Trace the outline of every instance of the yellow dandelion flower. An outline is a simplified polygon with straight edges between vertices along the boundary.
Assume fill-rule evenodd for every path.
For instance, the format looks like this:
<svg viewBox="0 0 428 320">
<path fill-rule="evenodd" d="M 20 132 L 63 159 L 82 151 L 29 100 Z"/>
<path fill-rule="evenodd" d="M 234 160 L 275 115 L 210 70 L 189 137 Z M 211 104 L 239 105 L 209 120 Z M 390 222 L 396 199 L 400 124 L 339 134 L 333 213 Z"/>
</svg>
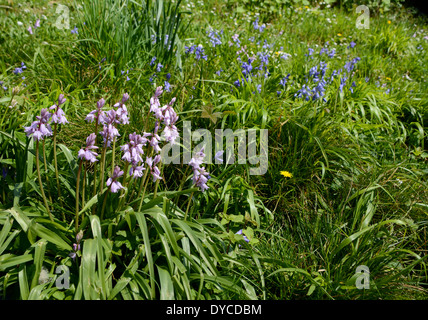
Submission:
<svg viewBox="0 0 428 320">
<path fill-rule="evenodd" d="M 391 24 L 391 21 L 389 20 L 386 22 L 389 24 Z"/>
<path fill-rule="evenodd" d="M 337 36 L 342 36 L 342 34 L 340 33 L 338 33 Z"/>
<path fill-rule="evenodd" d="M 386 76 L 386 80 L 391 81 L 391 78 L 387 77 Z"/>
<path fill-rule="evenodd" d="M 285 177 L 292 178 L 292 174 L 290 172 L 286 171 L 280 171 L 280 174 L 284 176 Z"/>
<path fill-rule="evenodd" d="M 304 7 L 307 9 L 309 9 L 309 7 L 307 6 Z"/>
</svg>

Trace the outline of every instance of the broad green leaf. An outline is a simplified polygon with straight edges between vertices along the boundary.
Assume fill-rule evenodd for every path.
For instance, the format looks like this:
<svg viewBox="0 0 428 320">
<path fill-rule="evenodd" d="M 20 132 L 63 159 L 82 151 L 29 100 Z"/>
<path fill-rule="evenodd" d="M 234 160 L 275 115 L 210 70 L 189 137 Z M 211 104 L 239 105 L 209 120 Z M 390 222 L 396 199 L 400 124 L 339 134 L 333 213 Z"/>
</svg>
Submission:
<svg viewBox="0 0 428 320">
<path fill-rule="evenodd" d="M 172 280 L 168 271 L 158 266 L 157 267 L 157 268 L 160 280 L 160 299 L 163 300 L 174 300 L 174 288 Z"/>
<path fill-rule="evenodd" d="M 34 276 L 32 280 L 31 286 L 31 290 L 38 284 L 40 273 L 41 270 L 43 265 L 46 248 L 47 242 L 43 239 L 38 241 L 38 242 L 34 244 L 35 249 L 34 256 L 34 263 L 35 267 L 36 267 Z"/>
<path fill-rule="evenodd" d="M 10 254 L 3 254 L 0 258 L 0 271 L 4 271 L 8 268 L 16 266 L 16 265 L 25 264 L 25 263 L 33 260 L 33 255 L 31 254 L 25 254 L 18 256 L 17 256 Z"/>
<path fill-rule="evenodd" d="M 63 249 L 68 251 L 72 251 L 72 247 L 62 238 L 56 233 L 53 231 L 37 223 L 34 223 L 30 225 L 31 232 L 35 234 L 41 238 L 46 240 L 54 244 Z"/>
<path fill-rule="evenodd" d="M 22 265 L 20 268 L 20 270 L 18 273 L 18 279 L 20 291 L 20 296 L 21 300 L 27 300 L 29 295 L 29 290 L 27 274 L 26 269 L 26 265 Z"/>
</svg>

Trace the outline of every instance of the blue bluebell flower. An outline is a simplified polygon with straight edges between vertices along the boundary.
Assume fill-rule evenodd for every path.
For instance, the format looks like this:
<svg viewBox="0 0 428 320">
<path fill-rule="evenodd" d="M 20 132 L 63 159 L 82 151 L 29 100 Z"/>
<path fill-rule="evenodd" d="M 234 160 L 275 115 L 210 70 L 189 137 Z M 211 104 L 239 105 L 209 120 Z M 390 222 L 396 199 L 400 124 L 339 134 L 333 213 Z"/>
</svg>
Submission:
<svg viewBox="0 0 428 320">
<path fill-rule="evenodd" d="M 234 34 L 232 37 L 232 39 L 237 47 L 240 48 L 240 45 L 239 34 Z"/>
<path fill-rule="evenodd" d="M 248 59 L 248 62 L 244 62 L 241 66 L 242 70 L 242 73 L 246 76 L 252 75 L 251 74 L 251 70 L 252 72 L 253 67 L 251 63 L 252 63 L 252 60 L 250 59 Z"/>
<path fill-rule="evenodd" d="M 202 58 L 202 59 L 207 60 L 207 56 L 204 53 L 204 49 L 202 45 L 200 44 L 196 47 L 195 52 L 195 57 L 198 61 L 199 60 Z"/>
<path fill-rule="evenodd" d="M 346 84 L 347 77 L 345 76 L 343 76 L 340 80 L 339 90 L 342 91 L 343 91 L 343 88 Z"/>
<path fill-rule="evenodd" d="M 354 48 L 356 45 L 356 43 L 352 41 L 351 41 L 349 46 L 346 48 L 350 49 L 348 48 Z"/>
<path fill-rule="evenodd" d="M 349 89 L 350 89 L 351 93 L 355 92 L 354 91 L 353 88 L 356 87 L 355 81 L 353 81 Z"/>
<path fill-rule="evenodd" d="M 187 46 L 185 46 L 185 54 L 192 54 L 195 50 L 196 46 L 194 45 L 193 45 L 189 47 Z"/>
<path fill-rule="evenodd" d="M 320 50 L 319 55 L 325 54 L 323 53 L 328 54 L 328 48 L 324 47 Z"/>
<path fill-rule="evenodd" d="M 305 56 L 312 56 L 314 52 L 314 49 L 310 48 L 308 48 L 308 54 L 305 54 Z"/>
<path fill-rule="evenodd" d="M 261 25 L 258 24 L 259 20 L 259 17 L 257 17 L 255 21 L 254 20 L 253 25 L 254 29 L 260 31 L 258 32 L 263 32 L 266 27 L 266 25 L 265 24 Z"/>
<path fill-rule="evenodd" d="M 213 28 L 209 28 L 211 29 L 205 33 L 207 33 L 211 43 L 212 43 L 213 47 L 217 46 L 222 44 L 221 37 L 222 31 L 214 30 Z"/>
<path fill-rule="evenodd" d="M 166 92 L 170 92 L 171 91 L 171 87 L 169 82 L 167 81 L 164 82 L 164 87 Z"/>
<path fill-rule="evenodd" d="M 290 74 L 288 74 L 288 75 L 281 79 L 279 83 L 280 85 L 285 87 L 286 84 L 289 78 Z"/>
<path fill-rule="evenodd" d="M 21 62 L 21 67 L 14 68 L 16 69 L 12 72 L 17 75 L 22 73 L 24 69 L 25 71 L 26 67 L 24 63 L 25 62 Z"/>
</svg>

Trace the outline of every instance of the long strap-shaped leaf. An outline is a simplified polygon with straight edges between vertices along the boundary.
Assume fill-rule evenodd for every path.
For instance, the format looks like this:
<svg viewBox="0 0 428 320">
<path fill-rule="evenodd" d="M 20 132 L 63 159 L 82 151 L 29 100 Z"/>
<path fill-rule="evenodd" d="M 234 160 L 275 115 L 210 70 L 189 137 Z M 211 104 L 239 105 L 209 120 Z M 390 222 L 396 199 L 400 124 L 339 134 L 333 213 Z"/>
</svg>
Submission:
<svg viewBox="0 0 428 320">
<path fill-rule="evenodd" d="M 150 281 L 150 285 L 151 299 L 155 299 L 156 295 L 155 284 L 155 276 L 154 263 L 152 254 L 151 249 L 150 238 L 148 232 L 147 224 L 145 216 L 146 215 L 142 212 L 138 212 L 135 214 L 139 225 L 140 229 L 143 236 L 144 246 L 145 248 L 147 261 L 149 270 Z"/>
</svg>

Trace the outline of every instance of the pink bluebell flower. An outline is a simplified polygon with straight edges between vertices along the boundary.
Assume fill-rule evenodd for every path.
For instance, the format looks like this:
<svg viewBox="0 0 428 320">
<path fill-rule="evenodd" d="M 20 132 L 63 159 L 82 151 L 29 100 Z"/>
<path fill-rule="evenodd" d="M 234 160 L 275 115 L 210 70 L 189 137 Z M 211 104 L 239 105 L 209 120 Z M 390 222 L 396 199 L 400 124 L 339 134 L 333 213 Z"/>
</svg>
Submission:
<svg viewBox="0 0 428 320">
<path fill-rule="evenodd" d="M 55 123 L 64 124 L 68 123 L 68 121 L 65 116 L 65 114 L 60 105 L 65 103 L 66 100 L 63 94 L 60 94 L 58 98 L 58 103 L 50 107 L 49 109 L 54 111 L 52 115 L 52 122 Z"/>
<path fill-rule="evenodd" d="M 106 185 L 110 187 L 110 191 L 114 193 L 117 193 L 120 189 L 124 189 L 124 187 L 122 185 L 117 179 L 123 175 L 124 173 L 120 168 L 119 166 L 116 166 L 114 169 L 112 176 L 107 180 Z"/>
<path fill-rule="evenodd" d="M 203 192 L 208 189 L 209 189 L 208 185 L 206 184 L 210 178 L 209 174 L 205 169 L 205 167 L 201 167 L 202 164 L 205 157 L 204 151 L 204 147 L 198 152 L 196 153 L 194 157 L 190 160 L 189 165 L 192 167 L 193 171 L 193 176 L 192 178 L 193 184 L 200 188 L 201 191 Z"/>
<path fill-rule="evenodd" d="M 89 161 L 92 163 L 98 161 L 96 158 L 98 154 L 95 152 L 91 150 L 95 149 L 99 149 L 98 148 L 95 144 L 96 138 L 96 133 L 92 133 L 87 137 L 86 142 L 86 147 L 79 150 L 78 155 L 79 158 L 83 160 Z"/>
<path fill-rule="evenodd" d="M 30 127 L 25 127 L 25 132 L 27 136 L 28 137 L 32 135 L 35 140 L 43 140 L 43 138 L 48 136 L 52 136 L 52 130 L 48 122 L 51 118 L 51 114 L 49 113 L 48 109 L 42 109 L 41 112 L 40 116 L 36 116 L 37 120 L 32 123 Z"/>
<path fill-rule="evenodd" d="M 105 103 L 105 101 L 102 97 L 97 103 L 97 109 L 94 110 L 89 113 L 85 119 L 85 120 L 89 122 L 94 122 L 92 121 L 96 120 L 98 124 L 104 123 L 105 122 L 104 117 L 105 117 L 105 113 L 102 109 Z"/>
</svg>

